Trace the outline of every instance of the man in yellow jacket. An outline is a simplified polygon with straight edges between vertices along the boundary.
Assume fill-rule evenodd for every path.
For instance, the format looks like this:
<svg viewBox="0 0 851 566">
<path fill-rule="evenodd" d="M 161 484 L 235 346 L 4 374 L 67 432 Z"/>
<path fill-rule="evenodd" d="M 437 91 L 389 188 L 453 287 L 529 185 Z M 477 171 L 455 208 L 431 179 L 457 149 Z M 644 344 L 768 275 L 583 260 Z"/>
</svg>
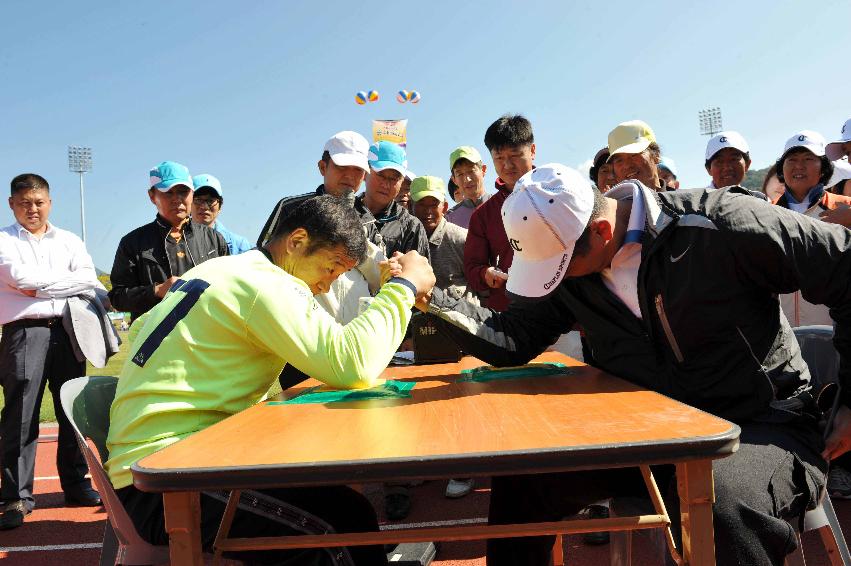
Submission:
<svg viewBox="0 0 851 566">
<path fill-rule="evenodd" d="M 299 211 L 282 224 L 264 248 L 203 263 L 180 277 L 160 304 L 140 318 L 131 329 L 130 357 L 122 370 L 111 415 L 106 468 L 118 494 L 143 538 L 154 544 L 166 544 L 161 494 L 144 493 L 133 487 L 129 466 L 142 458 L 259 402 L 286 363 L 336 388 L 372 387 L 403 339 L 416 298 L 431 290 L 436 280 L 426 259 L 413 252 L 394 260 L 394 275 L 383 286 L 368 310 L 343 327 L 318 306 L 313 296 L 326 291 L 337 277 L 361 262 L 366 251 L 366 239 L 357 214 L 331 197 L 323 196 L 302 203 Z M 251 493 L 236 515 L 232 531 L 233 536 L 274 536 L 283 534 L 377 530 L 376 514 L 366 500 L 348 487 L 279 489 Z M 350 549 L 325 549 L 242 554 L 242 559 L 300 564 L 382 564 L 386 559 L 381 547 L 354 547 Z M 214 494 L 202 494 L 202 544 L 211 546 L 225 502 Z"/>
</svg>

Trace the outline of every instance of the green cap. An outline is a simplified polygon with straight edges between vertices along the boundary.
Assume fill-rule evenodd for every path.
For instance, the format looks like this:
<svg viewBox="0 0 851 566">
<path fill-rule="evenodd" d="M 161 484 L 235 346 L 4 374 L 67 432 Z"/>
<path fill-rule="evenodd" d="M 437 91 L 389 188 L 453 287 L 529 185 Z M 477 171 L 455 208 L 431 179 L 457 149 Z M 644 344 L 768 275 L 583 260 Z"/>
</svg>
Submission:
<svg viewBox="0 0 851 566">
<path fill-rule="evenodd" d="M 453 151 L 450 155 L 450 173 L 458 159 L 466 159 L 474 164 L 482 162 L 481 154 L 472 146 L 460 146 Z"/>
<path fill-rule="evenodd" d="M 431 196 L 441 202 L 445 201 L 445 190 L 444 181 L 440 178 L 432 176 L 422 176 L 414 179 L 411 184 L 410 191 L 411 201 L 416 202 L 425 197 Z"/>
</svg>

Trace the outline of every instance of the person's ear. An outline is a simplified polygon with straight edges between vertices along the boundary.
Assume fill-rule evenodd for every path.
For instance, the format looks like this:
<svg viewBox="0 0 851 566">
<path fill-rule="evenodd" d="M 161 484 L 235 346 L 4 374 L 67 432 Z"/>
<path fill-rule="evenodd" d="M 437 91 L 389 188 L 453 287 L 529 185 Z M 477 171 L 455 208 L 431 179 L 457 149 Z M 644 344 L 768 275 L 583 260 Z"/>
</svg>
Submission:
<svg viewBox="0 0 851 566">
<path fill-rule="evenodd" d="M 487 166 L 486 164 L 482 164 L 481 168 L 482 174 L 483 177 L 485 175 L 487 170 Z"/>
<path fill-rule="evenodd" d="M 530 147 L 530 153 L 532 161 L 534 161 L 536 152 L 536 146 L 533 142 Z"/>
<path fill-rule="evenodd" d="M 12 210 L 14 210 L 13 201 L 12 197 L 10 196 L 8 199 L 9 208 Z"/>
<path fill-rule="evenodd" d="M 317 163 L 317 165 L 320 173 L 324 178 L 326 171 L 327 167 L 327 163 L 324 161 L 320 159 Z"/>
<path fill-rule="evenodd" d="M 613 239 L 613 227 L 611 222 L 604 218 L 600 218 L 592 222 L 592 231 L 600 238 L 601 238 L 604 244 L 609 244 L 607 243 Z"/>
<path fill-rule="evenodd" d="M 309 243 L 309 236 L 307 232 L 304 228 L 296 228 L 286 237 L 286 250 L 288 254 L 292 254 L 303 253 L 304 249 L 306 249 Z"/>
<path fill-rule="evenodd" d="M 445 200 L 443 201 L 442 214 L 445 215 L 448 210 L 448 202 Z"/>
<path fill-rule="evenodd" d="M 151 202 L 156 205 L 155 194 L 156 189 L 154 188 L 150 188 L 148 192 L 149 196 Z"/>
<path fill-rule="evenodd" d="M 706 171 L 711 177 L 710 168 L 711 162 L 708 162 L 705 166 Z M 746 166 L 746 171 L 747 169 L 747 164 Z"/>
</svg>

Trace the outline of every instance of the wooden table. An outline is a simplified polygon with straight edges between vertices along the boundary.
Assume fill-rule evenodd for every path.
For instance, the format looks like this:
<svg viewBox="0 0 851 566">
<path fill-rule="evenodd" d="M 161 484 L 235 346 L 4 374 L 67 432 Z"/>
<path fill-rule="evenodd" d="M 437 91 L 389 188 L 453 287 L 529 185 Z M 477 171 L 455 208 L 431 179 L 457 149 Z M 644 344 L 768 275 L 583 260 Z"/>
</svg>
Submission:
<svg viewBox="0 0 851 566">
<path fill-rule="evenodd" d="M 458 383 L 459 370 L 483 365 L 478 359 L 466 357 L 460 363 L 387 368 L 383 378 L 418 381 L 411 398 L 325 404 L 270 405 L 263 402 L 143 459 L 131 468 L 135 486 L 144 491 L 163 493 L 172 564 L 201 565 L 199 491 L 215 489 L 235 490 L 551 472 L 636 466 L 665 463 L 676 463 L 681 507 L 684 561 L 688 564 L 715 564 L 711 508 L 714 498 L 711 461 L 736 451 L 740 430 L 736 425 L 632 384 L 554 352 L 541 355 L 536 361 L 558 361 L 573 367 L 573 375 Z M 475 525 L 369 533 L 286 537 L 287 543 L 280 545 L 282 539 L 222 539 L 224 549 L 333 546 L 431 540 L 460 540 L 600 530 L 621 530 L 664 526 L 669 520 L 657 504 L 658 516 L 514 525 Z M 290 398 L 312 383 L 284 392 Z"/>
</svg>

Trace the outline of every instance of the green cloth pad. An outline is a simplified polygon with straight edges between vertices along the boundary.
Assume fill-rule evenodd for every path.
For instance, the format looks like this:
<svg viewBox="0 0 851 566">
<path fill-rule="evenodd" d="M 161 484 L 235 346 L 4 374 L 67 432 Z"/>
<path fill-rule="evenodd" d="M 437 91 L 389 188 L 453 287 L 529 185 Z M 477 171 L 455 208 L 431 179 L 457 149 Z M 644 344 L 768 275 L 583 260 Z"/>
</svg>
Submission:
<svg viewBox="0 0 851 566">
<path fill-rule="evenodd" d="M 462 377 L 457 381 L 462 382 L 472 381 L 479 382 L 483 382 L 506 379 L 514 379 L 554 375 L 568 375 L 573 371 L 562 363 L 531 363 L 523 366 L 502 367 L 482 366 L 476 368 L 463 370 L 461 371 Z"/>
<path fill-rule="evenodd" d="M 318 404 L 340 402 L 347 402 L 378 399 L 388 399 L 411 398 L 410 392 L 415 386 L 417 382 L 409 381 L 403 381 L 387 380 L 384 384 L 372 388 L 355 390 L 326 390 L 324 386 L 316 386 L 308 389 L 294 397 L 285 401 L 275 401 L 267 403 L 271 405 L 292 404 Z"/>
</svg>

